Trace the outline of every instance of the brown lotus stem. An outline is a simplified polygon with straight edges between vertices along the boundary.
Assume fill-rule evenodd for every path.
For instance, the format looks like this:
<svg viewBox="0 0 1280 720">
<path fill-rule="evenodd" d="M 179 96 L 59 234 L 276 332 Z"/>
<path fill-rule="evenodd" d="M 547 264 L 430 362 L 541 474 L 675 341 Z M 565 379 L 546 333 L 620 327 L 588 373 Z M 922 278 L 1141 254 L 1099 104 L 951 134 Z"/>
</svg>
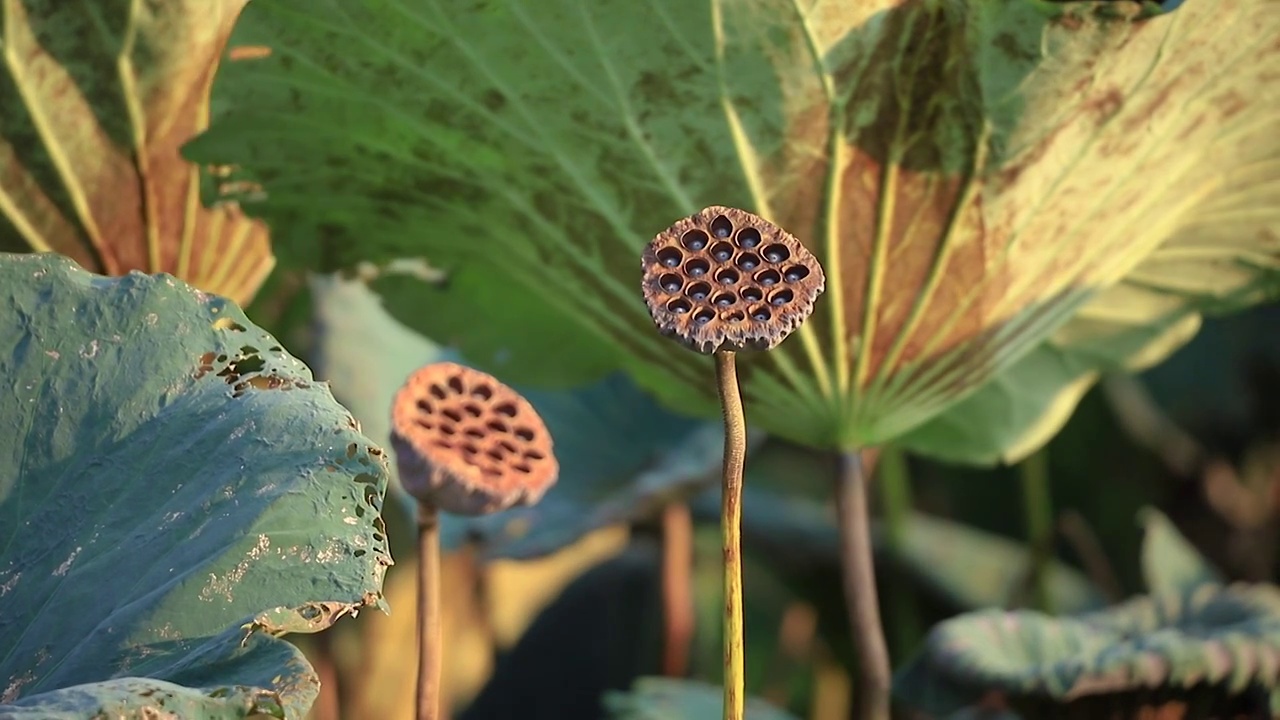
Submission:
<svg viewBox="0 0 1280 720">
<path fill-rule="evenodd" d="M 693 522 L 688 504 L 673 501 L 665 506 L 662 513 L 662 582 L 664 627 L 665 631 L 664 644 L 663 675 L 675 678 L 685 677 L 687 671 L 695 621 L 695 610 L 692 591 L 693 555 Z"/>
<path fill-rule="evenodd" d="M 736 372 L 736 351 L 767 350 L 777 345 L 808 317 L 826 282 L 819 262 L 798 240 L 781 228 L 747 211 L 715 205 L 677 222 L 653 238 L 642 254 L 642 289 L 648 310 L 658 330 L 696 352 L 715 355 L 718 387 L 726 431 L 723 470 L 722 505 L 722 530 L 724 561 L 724 720 L 742 720 L 745 704 L 743 618 L 740 525 L 746 430 L 745 417 Z"/>
<path fill-rule="evenodd" d="M 868 480 L 859 450 L 841 452 L 835 491 L 843 585 L 861 680 L 861 687 L 857 695 L 859 720 L 889 720 L 891 681 L 890 659 L 880 617 L 870 529 Z"/>
<path fill-rule="evenodd" d="M 441 720 L 443 656 L 439 511 L 475 516 L 537 502 L 555 482 L 559 472 L 549 432 L 532 406 L 519 394 L 487 374 L 454 363 L 437 363 L 420 369 L 410 376 L 395 398 L 392 413 L 392 445 L 395 450 L 400 483 L 418 502 L 418 577 L 419 659 L 416 702 L 418 720 Z"/>
<path fill-rule="evenodd" d="M 417 720 L 440 720 L 442 707 L 443 633 L 442 625 L 441 590 L 442 567 L 440 548 L 439 515 L 436 509 L 428 503 L 419 502 L 417 519 L 419 567 L 418 580 L 419 657 L 416 698 Z"/>
</svg>

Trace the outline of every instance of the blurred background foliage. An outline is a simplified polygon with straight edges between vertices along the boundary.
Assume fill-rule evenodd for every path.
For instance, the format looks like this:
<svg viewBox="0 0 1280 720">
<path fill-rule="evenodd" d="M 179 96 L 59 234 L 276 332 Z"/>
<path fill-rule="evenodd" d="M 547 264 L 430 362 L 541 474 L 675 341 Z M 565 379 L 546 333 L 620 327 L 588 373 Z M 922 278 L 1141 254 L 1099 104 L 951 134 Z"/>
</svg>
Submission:
<svg viewBox="0 0 1280 720">
<path fill-rule="evenodd" d="M 1277 98 L 1264 61 L 1280 53 L 1261 0 L 1235 0 L 1219 14 L 1201 0 L 1160 18 L 1160 3 L 999 1 L 959 15 L 943 3 L 878 0 L 838 14 L 822 3 L 727 3 L 727 18 L 675 0 L 590 15 L 573 3 L 547 2 L 534 18 L 516 4 L 473 3 L 451 15 L 439 2 L 313 3 L 255 0 L 231 34 L 245 1 L 83 4 L 31 0 L 6 4 L 0 248 L 62 252 L 102 272 L 167 271 L 250 304 L 248 315 L 316 369 L 373 439 L 387 439 L 391 395 L 416 366 L 446 357 L 475 363 L 525 392 L 552 428 L 564 475 L 542 504 L 477 520 L 449 518 L 445 528 L 447 688 L 453 718 L 705 718 L 719 678 L 718 426 L 709 410 L 710 373 L 650 332 L 631 278 L 640 245 L 674 218 L 716 201 L 771 208 L 845 278 L 810 337 L 797 337 L 750 372 L 752 444 L 744 506 L 749 694 L 800 719 L 849 718 L 852 662 L 831 499 L 832 447 L 870 439 L 881 607 L 895 664 L 904 667 L 939 621 L 978 608 L 1035 608 L 1061 618 L 1099 610 L 1145 590 L 1142 509 L 1158 507 L 1226 579 L 1274 584 L 1280 569 L 1280 268 Z M 411 506 L 403 501 L 385 511 L 396 564 L 386 578 L 390 615 L 368 614 L 300 642 L 326 682 L 312 718 L 411 717 L 414 655 Z M 976 253 L 984 273 L 943 275 L 959 295 L 971 285 L 1008 313 L 985 312 L 955 342 L 973 353 L 901 363 L 866 355 L 848 339 L 878 330 L 908 346 L 916 326 L 901 316 L 920 298 L 923 317 L 974 320 L 923 276 L 933 257 Z M 989 260 L 961 184 L 1034 227 L 1026 264 Z M 660 32 L 671 44 L 606 43 L 578 32 L 600 19 L 637 37 Z M 851 169 L 847 195 L 808 161 L 828 154 Z M 545 287 L 605 299 L 584 320 Z M 1088 135 L 1072 162 L 1041 142 Z M 915 53 L 919 43 L 962 53 L 958 65 Z M 894 406 L 897 379 L 932 377 Z M 975 136 L 974 117 L 989 121 L 997 158 Z M 563 75 L 576 90 L 558 97 L 538 82 Z M 658 93 L 633 98 L 619 91 L 622 76 Z M 819 129 L 849 110 L 849 133 Z M 858 57 L 885 65 L 852 80 Z M 770 161 L 778 170 L 764 188 L 754 174 Z M 729 50 L 690 33 L 733 36 Z M 1039 68 L 1041 47 L 1053 47 L 1060 62 Z M 666 674 L 704 684 L 673 684 L 640 677 Z M 853 375 L 852 387 L 828 386 L 824 376 Z M 918 140 L 943 157 L 920 163 Z M 894 267 L 912 280 L 881 287 Z M 496 93 L 490 85 L 528 88 L 525 95 Z M 978 79 L 957 88 L 955 66 Z"/>
</svg>

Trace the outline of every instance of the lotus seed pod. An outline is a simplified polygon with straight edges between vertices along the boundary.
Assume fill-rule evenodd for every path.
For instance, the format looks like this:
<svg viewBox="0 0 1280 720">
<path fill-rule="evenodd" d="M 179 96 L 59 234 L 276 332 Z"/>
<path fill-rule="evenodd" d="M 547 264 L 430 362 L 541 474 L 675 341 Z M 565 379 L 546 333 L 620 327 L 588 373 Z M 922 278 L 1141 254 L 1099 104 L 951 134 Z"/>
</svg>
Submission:
<svg viewBox="0 0 1280 720">
<path fill-rule="evenodd" d="M 697 352 L 709 354 L 722 350 L 770 349 L 782 341 L 811 314 L 816 300 L 824 289 L 824 273 L 816 258 L 789 232 L 747 211 L 715 205 L 679 221 L 659 234 L 647 245 L 642 256 L 644 298 L 657 329 Z"/>
<path fill-rule="evenodd" d="M 446 512 L 464 515 L 488 514 L 516 506 L 536 503 L 558 478 L 558 464 L 552 451 L 552 439 L 538 413 L 520 394 L 485 373 L 453 363 L 443 362 L 425 366 L 410 376 L 395 397 L 392 414 L 392 440 L 401 484 L 411 496 Z"/>
</svg>

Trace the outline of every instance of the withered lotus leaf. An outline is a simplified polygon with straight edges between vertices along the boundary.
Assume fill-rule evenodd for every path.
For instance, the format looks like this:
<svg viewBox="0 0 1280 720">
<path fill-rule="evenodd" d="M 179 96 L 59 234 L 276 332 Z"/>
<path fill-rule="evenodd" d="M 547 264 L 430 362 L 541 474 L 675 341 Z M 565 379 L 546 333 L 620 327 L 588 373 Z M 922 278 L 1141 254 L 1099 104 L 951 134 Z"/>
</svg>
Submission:
<svg viewBox="0 0 1280 720">
<path fill-rule="evenodd" d="M 52 0 L 7 3 L 3 13 L 5 59 L 0 75 L 0 250 L 62 253 L 91 271 L 118 276 L 132 270 L 170 273 L 200 288 L 247 304 L 275 264 L 265 223 L 246 217 L 233 202 L 206 208 L 201 201 L 200 168 L 181 157 L 181 146 L 206 128 L 210 114 L 209 91 L 227 38 L 245 0 L 181 0 L 159 3 L 98 3 L 88 6 Z"/>
<path fill-rule="evenodd" d="M 1022 454 L 1049 435 L 1100 370 L 1148 363 L 1192 336 L 1200 313 L 1255 303 L 1280 276 L 1280 103 L 1274 69 L 1280 53 L 1280 17 L 1269 0 L 1192 1 L 1165 12 L 1155 2 L 1045 2 L 1041 0 L 691 3 L 682 0 L 584 5 L 576 0 L 457 9 L 400 0 L 376 4 L 317 3 L 305 24 L 285 0 L 254 0 L 237 27 L 233 46 L 271 46 L 271 55 L 226 65 L 215 95 L 228 111 L 192 149 L 204 161 L 233 164 L 268 193 L 255 207 L 270 218 L 302 213 L 325 231 L 335 264 L 354 264 L 364 253 L 428 257 L 451 274 L 450 313 L 420 313 L 440 288 L 383 283 L 393 313 L 428 336 L 455 338 L 468 356 L 490 357 L 500 348 L 512 382 L 580 383 L 622 367 L 672 407 L 716 413 L 706 358 L 672 351 L 635 297 L 635 258 L 653 234 L 711 204 L 743 208 L 792 233 L 826 270 L 825 296 L 791 342 L 741 359 L 744 394 L 763 429 L 809 445 L 860 446 L 896 439 L 970 396 L 1046 343 L 1064 355 L 1062 372 L 1020 385 L 1017 395 L 1033 397 L 1006 431 L 952 454 L 967 459 Z M 912 447 L 938 452 L 946 437 Z M 998 397 L 983 412 L 1002 413 Z"/>
</svg>

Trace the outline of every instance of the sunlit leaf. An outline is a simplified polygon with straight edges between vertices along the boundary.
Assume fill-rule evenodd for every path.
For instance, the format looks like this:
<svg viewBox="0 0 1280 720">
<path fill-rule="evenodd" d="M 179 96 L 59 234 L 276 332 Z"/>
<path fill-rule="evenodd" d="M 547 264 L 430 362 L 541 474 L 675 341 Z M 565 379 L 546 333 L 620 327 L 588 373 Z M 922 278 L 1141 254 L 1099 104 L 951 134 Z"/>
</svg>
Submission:
<svg viewBox="0 0 1280 720">
<path fill-rule="evenodd" d="M 315 696 L 319 680 L 298 651 L 275 635 L 319 631 L 365 607 L 381 605 L 382 576 L 390 562 L 380 511 L 387 480 L 385 453 L 355 429 L 355 422 L 324 386 L 233 304 L 164 275 L 111 278 L 89 274 L 58 254 L 0 256 L 0 488 L 0 716 L 22 718 L 151 717 L 163 710 L 183 717 L 238 718 L 257 712 L 300 719 Z"/>
<path fill-rule="evenodd" d="M 69 3 L 62 0 L 12 0 L 0 9 L 5 64 L 0 74 L 0 250 L 54 251 L 71 257 L 86 269 L 116 275 L 135 270 L 172 273 L 207 291 L 248 303 L 274 265 L 265 224 L 244 217 L 233 204 L 207 210 L 201 204 L 199 169 L 181 158 L 179 147 L 208 126 L 210 88 L 225 42 L 245 0 L 179 0 L 161 3 L 111 2 Z"/>
<path fill-rule="evenodd" d="M 1191 296 L 1239 286 L 1277 268 L 1274 190 L 1280 170 L 1279 104 L 1267 76 L 1280 18 L 1260 0 L 1191 3 L 1164 16 L 1154 3 L 1009 0 L 975 3 L 921 1 L 694 3 L 480 3 L 461 8 L 434 1 L 387 0 L 373 4 L 256 0 L 246 10 L 232 45 L 270 49 L 224 67 L 215 92 L 227 113 L 191 150 L 202 161 L 236 163 L 267 191 L 262 207 L 298 258 L 318 255 L 315 236 L 332 262 L 423 254 L 454 277 L 449 313 L 422 313 L 420 303 L 396 302 L 392 311 L 432 338 L 450 326 L 464 351 L 505 337 L 508 355 L 481 361 L 486 368 L 570 383 L 610 359 L 671 405 L 710 415 L 716 406 L 708 362 L 657 336 L 639 298 L 637 260 L 640 246 L 674 219 L 715 203 L 742 206 L 788 228 L 820 256 L 830 289 L 806 326 L 774 352 L 743 356 L 744 388 L 763 429 L 813 445 L 860 445 L 886 441 L 920 424 L 991 380 L 1122 279 L 1163 292 L 1173 313 Z M 522 327 L 555 327 L 574 338 L 571 352 L 547 353 L 540 333 L 519 334 Z"/>
</svg>

